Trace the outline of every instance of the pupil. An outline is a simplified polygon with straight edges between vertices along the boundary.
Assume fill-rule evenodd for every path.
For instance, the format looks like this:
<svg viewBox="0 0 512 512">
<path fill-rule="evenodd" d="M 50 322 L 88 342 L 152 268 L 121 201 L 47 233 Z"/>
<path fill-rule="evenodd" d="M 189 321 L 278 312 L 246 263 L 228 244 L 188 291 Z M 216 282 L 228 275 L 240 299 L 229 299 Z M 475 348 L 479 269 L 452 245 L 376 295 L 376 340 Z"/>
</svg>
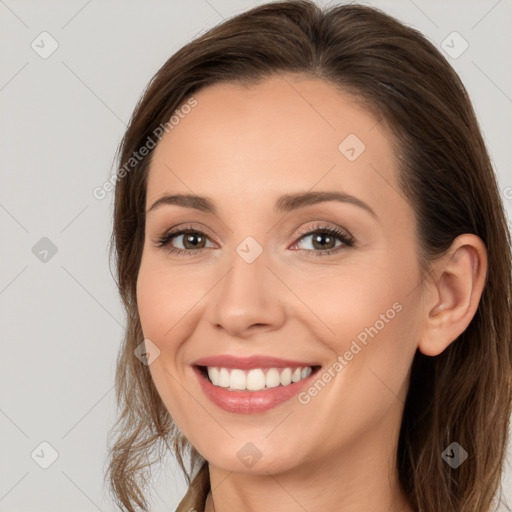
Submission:
<svg viewBox="0 0 512 512">
<path fill-rule="evenodd" d="M 194 234 L 189 234 L 185 236 L 185 245 L 186 247 L 189 242 L 194 248 L 197 248 L 198 245 L 200 245 L 200 242 L 196 243 L 192 240 L 195 239 L 199 239 L 200 241 L 202 237 L 200 235 Z"/>
<path fill-rule="evenodd" d="M 317 243 L 319 245 L 321 249 L 325 249 L 325 245 L 327 245 L 331 242 L 333 241 L 333 237 L 327 234 L 321 234 L 314 237 L 313 242 L 315 248 Z M 324 238 L 327 239 L 327 243 L 321 243 L 320 240 Z"/>
</svg>

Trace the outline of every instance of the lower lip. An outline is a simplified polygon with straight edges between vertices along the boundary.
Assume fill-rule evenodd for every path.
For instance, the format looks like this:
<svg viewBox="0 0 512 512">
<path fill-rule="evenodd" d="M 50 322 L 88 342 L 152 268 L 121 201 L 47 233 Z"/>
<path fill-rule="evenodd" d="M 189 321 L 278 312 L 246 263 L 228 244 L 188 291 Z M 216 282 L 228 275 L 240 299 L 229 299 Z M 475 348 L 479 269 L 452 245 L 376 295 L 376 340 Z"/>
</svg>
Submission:
<svg viewBox="0 0 512 512">
<path fill-rule="evenodd" d="M 311 382 L 312 378 L 318 371 L 318 369 L 306 378 L 286 386 L 280 386 L 259 391 L 231 391 L 227 389 L 213 385 L 197 366 L 192 367 L 198 378 L 200 386 L 207 397 L 217 406 L 228 412 L 243 414 L 252 414 L 264 412 L 273 408 L 289 400 L 296 395 Z"/>
</svg>

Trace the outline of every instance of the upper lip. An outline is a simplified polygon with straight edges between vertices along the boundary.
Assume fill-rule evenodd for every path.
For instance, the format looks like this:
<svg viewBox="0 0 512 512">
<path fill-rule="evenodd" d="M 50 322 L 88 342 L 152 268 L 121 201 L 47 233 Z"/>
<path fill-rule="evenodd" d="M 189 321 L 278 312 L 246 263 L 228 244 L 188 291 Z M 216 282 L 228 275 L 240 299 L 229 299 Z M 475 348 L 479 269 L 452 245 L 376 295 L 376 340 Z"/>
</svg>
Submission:
<svg viewBox="0 0 512 512">
<path fill-rule="evenodd" d="M 197 366 L 219 367 L 223 368 L 240 369 L 269 368 L 276 367 L 289 367 L 293 368 L 300 367 L 302 368 L 307 367 L 321 366 L 317 363 L 290 360 L 281 358 L 261 355 L 246 357 L 231 355 L 227 354 L 200 358 L 192 363 Z"/>
</svg>

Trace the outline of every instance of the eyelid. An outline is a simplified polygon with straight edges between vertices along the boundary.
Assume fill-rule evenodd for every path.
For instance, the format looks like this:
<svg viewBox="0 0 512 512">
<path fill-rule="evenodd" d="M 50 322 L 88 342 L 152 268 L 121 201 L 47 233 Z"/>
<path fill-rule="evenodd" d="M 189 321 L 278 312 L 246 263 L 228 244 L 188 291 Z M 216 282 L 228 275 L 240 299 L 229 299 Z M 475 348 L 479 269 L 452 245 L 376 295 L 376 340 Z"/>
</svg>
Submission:
<svg viewBox="0 0 512 512">
<path fill-rule="evenodd" d="M 215 238 L 207 228 L 201 225 L 197 225 L 193 223 L 187 223 L 185 224 L 178 224 L 169 228 L 164 230 L 162 234 L 159 235 L 157 234 L 154 241 L 157 242 L 165 237 L 172 235 L 175 236 L 179 235 L 183 231 L 191 231 L 201 233 L 208 236 L 210 239 Z"/>
<path fill-rule="evenodd" d="M 305 236 L 308 236 L 315 232 L 319 231 L 336 232 L 338 236 L 345 238 L 349 241 L 354 242 L 355 240 L 349 231 L 345 229 L 340 226 L 335 225 L 331 225 L 328 223 L 324 223 L 321 221 L 316 221 L 316 224 L 313 225 L 306 228 L 302 228 L 297 235 L 297 242 Z"/>
<path fill-rule="evenodd" d="M 161 234 L 156 236 L 153 240 L 154 245 L 157 247 L 162 247 L 162 241 L 167 240 L 166 246 L 170 241 L 171 239 L 176 237 L 181 236 L 188 231 L 202 234 L 210 240 L 216 245 L 219 245 L 214 241 L 215 237 L 213 237 L 208 229 L 202 226 L 198 227 L 193 224 L 185 224 L 183 225 L 179 224 L 167 229 Z M 186 252 L 194 253 L 194 250 L 188 250 Z"/>
</svg>

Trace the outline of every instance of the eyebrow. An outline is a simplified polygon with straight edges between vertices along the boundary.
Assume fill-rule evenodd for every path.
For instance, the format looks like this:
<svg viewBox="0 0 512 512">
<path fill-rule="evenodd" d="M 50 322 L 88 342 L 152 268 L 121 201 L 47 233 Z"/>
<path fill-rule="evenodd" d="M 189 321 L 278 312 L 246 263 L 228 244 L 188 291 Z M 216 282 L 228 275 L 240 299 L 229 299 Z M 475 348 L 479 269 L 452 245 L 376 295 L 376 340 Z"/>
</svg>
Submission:
<svg viewBox="0 0 512 512">
<path fill-rule="evenodd" d="M 327 191 L 316 191 L 282 195 L 278 200 L 274 208 L 274 213 L 286 213 L 309 206 L 329 201 L 335 201 L 352 204 L 365 210 L 369 213 L 376 219 L 379 219 L 373 209 L 367 204 L 356 197 L 343 192 Z M 175 194 L 173 195 L 165 195 L 160 198 L 148 209 L 146 213 L 153 211 L 164 205 L 177 205 L 198 210 L 207 213 L 217 215 L 217 210 L 214 203 L 210 198 L 188 194 Z"/>
</svg>

